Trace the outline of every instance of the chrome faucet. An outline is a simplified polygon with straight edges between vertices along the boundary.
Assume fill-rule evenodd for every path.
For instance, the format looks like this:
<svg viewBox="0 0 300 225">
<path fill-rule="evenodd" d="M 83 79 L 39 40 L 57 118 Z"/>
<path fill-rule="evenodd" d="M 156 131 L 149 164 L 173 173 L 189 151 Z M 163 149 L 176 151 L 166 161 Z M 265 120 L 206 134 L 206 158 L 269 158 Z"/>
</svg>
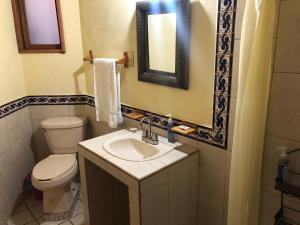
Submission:
<svg viewBox="0 0 300 225">
<path fill-rule="evenodd" d="M 140 127 L 142 131 L 142 140 L 147 143 L 154 145 L 158 145 L 159 144 L 158 139 L 158 134 L 152 132 L 152 122 L 150 117 L 146 116 L 147 117 L 143 117 L 140 121 Z M 149 123 L 149 130 L 145 129 L 143 129 L 143 124 L 147 119 Z"/>
</svg>

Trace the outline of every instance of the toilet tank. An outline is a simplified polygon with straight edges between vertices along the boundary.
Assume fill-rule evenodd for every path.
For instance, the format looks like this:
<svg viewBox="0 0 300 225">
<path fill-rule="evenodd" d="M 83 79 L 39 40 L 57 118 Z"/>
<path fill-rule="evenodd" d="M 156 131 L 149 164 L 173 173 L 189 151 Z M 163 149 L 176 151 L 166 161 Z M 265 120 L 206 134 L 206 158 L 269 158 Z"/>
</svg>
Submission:
<svg viewBox="0 0 300 225">
<path fill-rule="evenodd" d="M 84 140 L 86 135 L 86 129 L 87 119 L 84 117 L 56 117 L 54 118 L 50 118 L 46 119 L 41 122 L 41 127 L 44 132 L 45 137 L 50 149 L 53 154 L 66 154 L 73 153 L 77 152 L 77 146 L 79 142 Z"/>
</svg>

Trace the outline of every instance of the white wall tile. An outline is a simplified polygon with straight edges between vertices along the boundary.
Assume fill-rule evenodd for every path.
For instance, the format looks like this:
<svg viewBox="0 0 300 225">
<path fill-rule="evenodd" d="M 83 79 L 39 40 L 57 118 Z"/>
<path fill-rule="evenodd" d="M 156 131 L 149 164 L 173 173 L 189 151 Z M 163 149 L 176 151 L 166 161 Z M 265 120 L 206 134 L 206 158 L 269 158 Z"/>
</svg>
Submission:
<svg viewBox="0 0 300 225">
<path fill-rule="evenodd" d="M 197 207 L 199 202 L 198 203 L 199 185 L 199 165 L 195 165 L 191 167 L 190 168 L 190 179 L 189 186 L 190 184 L 189 190 L 190 204 L 189 209 L 191 209 Z"/>
<path fill-rule="evenodd" d="M 2 118 L 1 120 L 0 118 L 0 131 L 1 129 L 0 136 L 0 141 L 1 145 L 0 150 L 0 156 L 1 158 L 1 154 L 6 152 L 11 148 L 11 144 L 10 142 L 6 120 L 6 118 Z"/>
<path fill-rule="evenodd" d="M 39 147 L 41 146 L 38 147 L 33 149 L 34 155 L 37 162 L 39 162 L 47 157 L 51 154 L 51 152 L 49 148 L 50 147 L 45 146 L 47 147 Z"/>
<path fill-rule="evenodd" d="M 200 166 L 199 185 L 199 204 L 200 208 L 205 209 L 206 209 L 211 212 L 214 212 L 219 215 L 222 215 L 223 209 L 224 199 L 225 195 L 224 191 L 225 177 L 225 172 L 221 173 L 215 170 L 205 167 Z"/>
<path fill-rule="evenodd" d="M 68 105 L 50 105 L 49 107 L 50 117 L 65 117 L 69 116 L 69 109 Z"/>
<path fill-rule="evenodd" d="M 70 116 L 86 116 L 87 112 L 87 106 L 85 105 L 69 105 L 68 108 L 69 108 L 69 112 Z"/>
<path fill-rule="evenodd" d="M 222 213 L 208 210 L 208 209 L 199 207 L 199 219 L 198 224 L 201 225 L 222 225 L 223 217 Z"/>
<path fill-rule="evenodd" d="M 31 120 L 32 122 L 32 127 L 33 133 L 34 133 L 40 129 L 41 122 L 45 119 L 33 119 Z"/>
<path fill-rule="evenodd" d="M 276 5 L 277 3 L 276 16 L 274 29 L 273 38 L 276 39 L 277 39 L 278 29 L 279 23 L 280 7 L 280 2 L 283 0 L 274 0 L 277 2 Z"/>
<path fill-rule="evenodd" d="M 223 216 L 223 220 L 222 225 L 227 225 L 228 213 L 228 200 L 226 197 L 224 200 Z"/>
<path fill-rule="evenodd" d="M 147 225 L 169 224 L 168 221 L 168 190 L 168 186 L 167 184 L 163 184 L 163 185 L 155 189 L 151 192 L 143 196 L 141 200 L 141 205 L 143 210 L 142 219 L 142 225 Z M 161 204 L 157 204 L 158 201 Z"/>
<path fill-rule="evenodd" d="M 224 190 L 225 194 L 225 198 L 228 198 L 229 194 L 229 187 L 230 179 L 231 163 L 231 159 L 232 153 L 229 151 L 228 150 L 226 157 L 226 162 L 225 177 L 225 188 Z"/>
<path fill-rule="evenodd" d="M 264 191 L 261 193 L 260 214 L 260 220 L 259 225 L 273 225 L 274 223 L 274 217 L 279 210 L 280 208 L 280 195 L 276 195 L 266 191 Z"/>
<path fill-rule="evenodd" d="M 200 142 L 199 143 L 198 147 L 200 150 L 200 165 L 214 169 L 218 171 L 223 172 L 225 171 L 226 163 L 226 151 L 222 149 Z"/>
<path fill-rule="evenodd" d="M 129 204 L 130 214 L 130 218 L 137 222 L 140 222 L 140 216 L 141 216 L 140 212 L 140 208 L 139 193 L 135 191 L 130 188 L 128 189 L 129 193 Z"/>
<path fill-rule="evenodd" d="M 236 114 L 237 100 L 235 99 L 231 99 L 230 106 L 229 124 L 228 125 L 228 138 L 227 149 L 228 151 L 232 151 L 233 145 L 234 132 L 235 126 Z"/>
<path fill-rule="evenodd" d="M 299 15 L 300 3 L 298 0 L 288 0 L 286 1 L 282 1 L 280 7 L 281 7 L 280 12 L 278 34 L 290 34 L 298 32 L 300 28 L 300 19 Z"/>
<path fill-rule="evenodd" d="M 246 0 L 238 0 L 237 3 L 236 21 L 235 34 L 235 39 L 240 39 L 241 37 L 241 31 L 243 19 L 245 7 L 245 4 Z"/>
<path fill-rule="evenodd" d="M 8 141 L 10 141 L 12 146 L 12 151 L 14 152 L 15 156 L 17 156 L 23 153 L 23 148 L 25 143 L 24 142 L 22 130 L 18 128 L 13 128 L 15 129 L 9 129 L 9 137 L 10 137 Z"/>
<path fill-rule="evenodd" d="M 1 201 L 0 208 L 0 224 L 5 224 L 10 215 L 10 212 L 7 206 L 7 202 L 6 204 L 7 199 L 5 198 L 4 185 L 4 181 L 0 173 L 0 197 Z"/>
<path fill-rule="evenodd" d="M 43 131 L 41 130 L 43 129 L 39 129 L 33 134 L 32 139 L 32 143 L 33 141 L 34 145 L 40 146 L 38 147 L 47 147 L 48 145 Z"/>
<path fill-rule="evenodd" d="M 30 112 L 28 107 L 26 107 L 16 112 L 19 114 L 20 122 L 19 127 L 22 131 L 23 135 L 25 139 L 26 144 L 28 144 L 28 141 L 29 143 L 32 136 L 33 132 L 31 120 Z"/>
<path fill-rule="evenodd" d="M 95 107 L 89 106 L 87 106 L 87 117 L 89 121 L 89 131 L 90 129 L 89 136 L 91 137 L 95 137 L 107 134 L 124 128 L 123 127 L 122 125 L 117 126 L 119 127 L 117 128 L 110 128 L 106 122 L 97 122 L 96 120 L 96 116 Z"/>
<path fill-rule="evenodd" d="M 25 177 L 31 170 L 34 164 L 33 154 L 30 146 L 31 142 L 32 129 L 30 120 L 30 116 L 28 106 L 9 115 L 4 118 L 0 119 L 0 125 L 2 129 L 1 135 L 0 135 L 2 150 L 0 154 L 0 166 L 1 188 L 0 198 L 2 202 L 5 202 L 6 211 L 0 211 L 0 217 L 8 219 L 9 214 L 11 213 L 16 200 L 22 191 L 23 187 L 23 182 Z"/>
<path fill-rule="evenodd" d="M 178 142 L 188 145 L 195 147 L 199 146 L 198 145 L 198 141 L 193 139 L 189 138 L 186 137 L 181 135 L 175 134 L 175 140 Z M 165 135 L 163 136 L 167 137 L 167 131 L 165 131 Z"/>
<path fill-rule="evenodd" d="M 276 48 L 275 63 L 275 72 L 294 73 L 300 73 L 300 67 L 298 59 L 298 54 L 300 50 L 300 44 L 298 40 L 300 39 L 300 30 L 298 33 L 292 34 L 287 35 L 281 34 L 278 35 Z"/>
<path fill-rule="evenodd" d="M 273 78 L 270 104 L 268 122 L 268 133 L 277 136 L 300 141 L 300 134 L 299 130 L 300 122 L 300 100 L 299 102 L 300 95 L 300 91 L 299 87 L 300 83 L 300 76 L 296 74 L 281 74 L 275 73 Z"/>
<path fill-rule="evenodd" d="M 238 88 L 239 70 L 240 45 L 240 40 L 235 40 L 234 43 L 234 47 L 233 64 L 232 72 L 231 89 L 231 97 L 232 99 L 236 99 L 237 98 Z"/>
<path fill-rule="evenodd" d="M 184 160 L 180 162 L 179 162 L 171 167 L 169 169 L 169 191 L 170 201 L 173 201 L 180 198 L 189 192 L 189 188 L 190 168 L 188 162 L 188 160 Z"/>
<path fill-rule="evenodd" d="M 170 204 L 169 209 L 169 224 L 172 225 L 181 225 L 185 224 L 189 222 L 189 211 L 190 211 L 188 194 L 187 194 L 183 196 Z"/>
<path fill-rule="evenodd" d="M 31 106 L 29 107 L 30 113 L 32 119 L 45 119 L 50 117 L 50 112 L 49 105 L 37 105 L 35 106 Z"/>
<path fill-rule="evenodd" d="M 275 65 L 274 72 L 285 72 L 300 73 L 299 55 L 300 47 L 300 41 L 299 43 L 300 35 L 300 18 L 299 20 L 300 2 L 297 0 L 290 0 L 286 1 L 281 1 L 281 5 L 279 23 L 277 41 L 276 54 L 275 61 Z"/>
<path fill-rule="evenodd" d="M 9 151 L 1 155 L 0 160 L 0 173 L 2 184 L 2 191 L 3 195 L 1 199 L 4 199 L 6 209 L 9 214 L 4 216 L 8 217 L 12 212 L 13 208 L 13 207 L 18 196 L 21 192 L 20 186 L 19 183 L 17 175 L 18 168 L 16 168 L 15 158 L 12 152 L 10 151 Z M 1 212 L 0 212 L 1 215 L 3 213 Z"/>
<path fill-rule="evenodd" d="M 168 182 L 168 169 L 164 169 L 163 171 L 156 174 L 146 179 L 142 180 L 140 187 L 141 196 L 142 195 L 144 195 L 151 191 L 157 187 L 163 184 L 164 183 Z"/>
<path fill-rule="evenodd" d="M 12 113 L 5 117 L 7 122 L 8 129 L 11 130 L 19 128 L 19 125 L 21 121 L 21 119 L 20 119 L 18 111 L 17 111 L 13 113 Z"/>
<path fill-rule="evenodd" d="M 198 225 L 198 206 L 196 207 L 189 208 L 189 224 L 192 225 Z"/>
<path fill-rule="evenodd" d="M 136 220 L 130 219 L 130 225 L 140 225 L 140 223 L 135 221 Z"/>
</svg>

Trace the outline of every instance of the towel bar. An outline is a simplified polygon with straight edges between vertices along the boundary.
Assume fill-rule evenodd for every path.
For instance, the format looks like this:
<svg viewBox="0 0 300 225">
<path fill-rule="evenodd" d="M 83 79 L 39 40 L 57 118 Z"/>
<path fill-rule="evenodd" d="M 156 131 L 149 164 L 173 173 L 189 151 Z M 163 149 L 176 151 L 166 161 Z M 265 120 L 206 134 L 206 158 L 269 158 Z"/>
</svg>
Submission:
<svg viewBox="0 0 300 225">
<path fill-rule="evenodd" d="M 133 67 L 134 65 L 134 61 L 133 52 L 124 52 L 124 57 L 121 59 L 117 61 L 117 65 L 118 64 L 124 65 L 125 68 Z M 91 65 L 92 64 L 93 64 L 94 59 L 93 52 L 92 50 L 89 50 L 89 57 L 84 57 L 83 61 L 89 61 Z"/>
</svg>

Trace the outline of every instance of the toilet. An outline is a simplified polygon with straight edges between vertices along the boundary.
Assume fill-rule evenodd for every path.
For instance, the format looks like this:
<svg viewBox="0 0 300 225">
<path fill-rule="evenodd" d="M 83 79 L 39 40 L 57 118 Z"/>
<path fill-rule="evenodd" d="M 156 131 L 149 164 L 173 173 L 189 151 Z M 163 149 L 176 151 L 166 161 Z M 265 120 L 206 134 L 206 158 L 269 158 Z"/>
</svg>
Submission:
<svg viewBox="0 0 300 225">
<path fill-rule="evenodd" d="M 46 119 L 41 122 L 41 127 L 43 131 L 51 152 L 51 155 L 41 161 L 33 167 L 32 178 L 32 183 L 35 188 L 43 192 L 43 210 L 45 216 L 52 215 L 51 218 L 66 219 L 70 213 L 74 209 L 76 198 L 71 189 L 71 182 L 77 173 L 78 167 L 76 152 L 77 152 L 77 144 L 85 138 L 87 120 L 83 117 L 58 117 L 54 118 L 50 118 Z"/>
</svg>

